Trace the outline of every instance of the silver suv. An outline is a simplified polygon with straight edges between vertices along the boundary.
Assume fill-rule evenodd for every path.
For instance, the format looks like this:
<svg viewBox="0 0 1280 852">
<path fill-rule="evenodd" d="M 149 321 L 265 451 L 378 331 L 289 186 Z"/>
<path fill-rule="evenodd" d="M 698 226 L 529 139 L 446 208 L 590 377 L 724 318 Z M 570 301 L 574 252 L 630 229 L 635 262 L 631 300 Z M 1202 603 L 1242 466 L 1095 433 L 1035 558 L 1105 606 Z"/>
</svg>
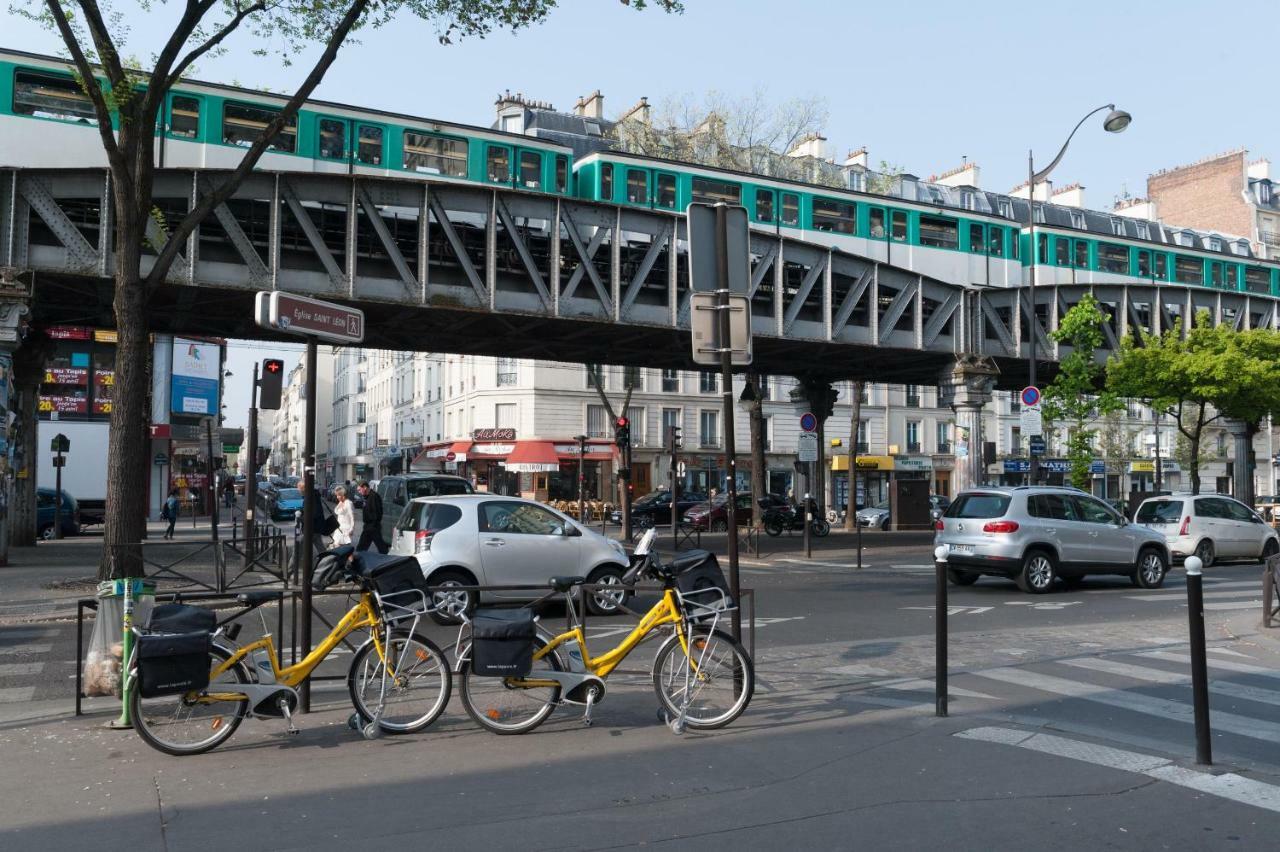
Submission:
<svg viewBox="0 0 1280 852">
<path fill-rule="evenodd" d="M 935 521 L 935 544 L 948 545 L 948 576 L 953 585 L 970 586 L 981 574 L 1012 578 L 1025 593 L 1046 593 L 1052 588 L 1055 578 L 1073 586 L 1088 574 L 1126 575 L 1141 589 L 1160 587 L 1170 562 L 1164 535 L 1131 523 L 1104 502 L 1074 488 L 1030 486 L 980 488 L 961 493 Z"/>
</svg>

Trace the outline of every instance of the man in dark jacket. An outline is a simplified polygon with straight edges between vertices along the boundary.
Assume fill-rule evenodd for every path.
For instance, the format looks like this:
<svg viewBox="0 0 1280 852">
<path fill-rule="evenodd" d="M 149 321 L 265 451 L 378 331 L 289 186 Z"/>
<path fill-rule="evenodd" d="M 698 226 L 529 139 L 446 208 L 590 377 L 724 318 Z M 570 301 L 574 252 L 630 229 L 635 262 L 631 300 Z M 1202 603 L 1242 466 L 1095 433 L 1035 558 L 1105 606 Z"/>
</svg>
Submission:
<svg viewBox="0 0 1280 852">
<path fill-rule="evenodd" d="M 364 502 L 362 513 L 362 529 L 357 547 L 358 551 L 366 551 L 372 543 L 380 554 L 386 554 L 389 549 L 389 545 L 383 537 L 381 526 L 383 518 L 383 506 L 381 497 L 377 492 L 371 489 L 367 481 L 361 480 L 358 485 L 358 491 Z"/>
</svg>

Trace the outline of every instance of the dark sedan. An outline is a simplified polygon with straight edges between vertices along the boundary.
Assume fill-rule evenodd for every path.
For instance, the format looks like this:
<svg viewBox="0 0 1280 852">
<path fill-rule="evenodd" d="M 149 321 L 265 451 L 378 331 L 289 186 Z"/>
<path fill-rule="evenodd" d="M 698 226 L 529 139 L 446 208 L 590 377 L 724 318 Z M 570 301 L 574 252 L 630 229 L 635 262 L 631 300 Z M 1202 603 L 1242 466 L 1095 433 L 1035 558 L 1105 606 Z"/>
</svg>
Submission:
<svg viewBox="0 0 1280 852">
<path fill-rule="evenodd" d="M 633 525 L 637 527 L 662 526 L 671 524 L 671 492 L 664 490 L 650 493 L 633 502 L 631 514 Z M 680 518 L 684 518 L 684 513 L 698 504 L 706 502 L 707 496 L 699 492 L 681 492 L 677 501 L 677 513 Z M 612 514 L 612 523 L 621 524 L 621 510 L 615 510 Z"/>
<path fill-rule="evenodd" d="M 728 529 L 727 508 L 727 495 L 719 495 L 711 501 L 699 504 L 687 510 L 683 517 L 695 530 L 701 531 L 722 532 Z M 736 524 L 740 527 L 750 526 L 752 517 L 750 493 L 738 493 L 736 505 Z M 786 505 L 786 499 L 776 494 L 766 494 L 760 498 L 759 503 L 762 511 Z"/>
</svg>

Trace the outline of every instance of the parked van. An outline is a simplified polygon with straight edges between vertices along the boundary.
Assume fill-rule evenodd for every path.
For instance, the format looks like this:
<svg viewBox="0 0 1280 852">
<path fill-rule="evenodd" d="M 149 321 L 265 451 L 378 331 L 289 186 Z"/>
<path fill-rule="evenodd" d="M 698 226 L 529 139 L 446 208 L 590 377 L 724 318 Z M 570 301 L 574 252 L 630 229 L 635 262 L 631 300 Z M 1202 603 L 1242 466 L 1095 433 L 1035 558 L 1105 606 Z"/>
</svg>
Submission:
<svg viewBox="0 0 1280 852">
<path fill-rule="evenodd" d="M 475 493 L 469 480 L 459 476 L 444 474 L 405 474 L 384 477 L 377 482 L 376 490 L 383 502 L 383 516 L 381 526 L 384 541 L 391 542 L 396 524 L 406 506 L 416 498 L 422 497 L 446 496 Z"/>
</svg>

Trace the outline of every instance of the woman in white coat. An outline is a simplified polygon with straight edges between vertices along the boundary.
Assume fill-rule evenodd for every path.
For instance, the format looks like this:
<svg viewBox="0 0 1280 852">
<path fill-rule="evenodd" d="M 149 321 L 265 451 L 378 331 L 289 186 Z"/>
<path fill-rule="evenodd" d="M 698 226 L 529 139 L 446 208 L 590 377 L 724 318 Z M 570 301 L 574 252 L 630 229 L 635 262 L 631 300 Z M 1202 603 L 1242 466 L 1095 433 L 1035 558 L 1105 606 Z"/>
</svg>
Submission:
<svg viewBox="0 0 1280 852">
<path fill-rule="evenodd" d="M 335 515 L 338 521 L 338 527 L 332 535 L 333 546 L 350 545 L 353 541 L 354 521 L 353 507 L 344 486 L 338 486 L 334 490 L 336 501 L 335 510 Z"/>
</svg>

